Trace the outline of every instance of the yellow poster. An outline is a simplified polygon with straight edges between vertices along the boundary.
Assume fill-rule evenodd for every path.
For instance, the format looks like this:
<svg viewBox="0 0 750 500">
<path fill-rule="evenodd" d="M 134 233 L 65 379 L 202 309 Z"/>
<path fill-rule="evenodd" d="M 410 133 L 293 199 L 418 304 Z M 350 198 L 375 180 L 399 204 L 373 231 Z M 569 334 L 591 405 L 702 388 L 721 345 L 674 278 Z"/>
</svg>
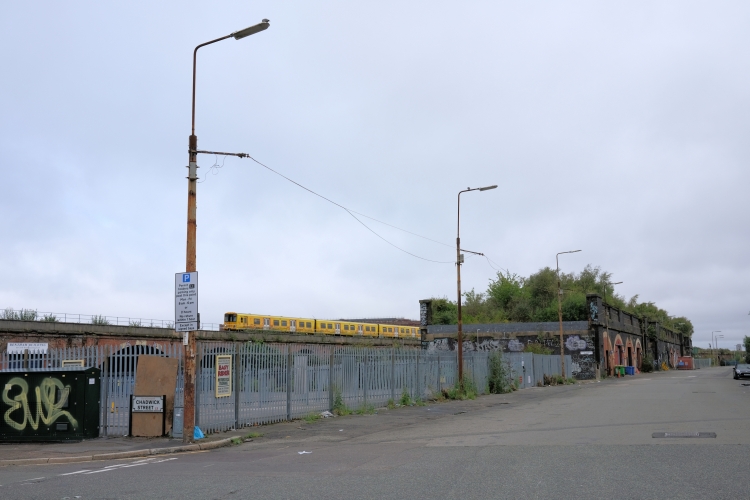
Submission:
<svg viewBox="0 0 750 500">
<path fill-rule="evenodd" d="M 215 395 L 217 398 L 222 397 L 229 397 L 232 392 L 232 364 L 231 355 L 216 355 L 216 370 Z"/>
</svg>

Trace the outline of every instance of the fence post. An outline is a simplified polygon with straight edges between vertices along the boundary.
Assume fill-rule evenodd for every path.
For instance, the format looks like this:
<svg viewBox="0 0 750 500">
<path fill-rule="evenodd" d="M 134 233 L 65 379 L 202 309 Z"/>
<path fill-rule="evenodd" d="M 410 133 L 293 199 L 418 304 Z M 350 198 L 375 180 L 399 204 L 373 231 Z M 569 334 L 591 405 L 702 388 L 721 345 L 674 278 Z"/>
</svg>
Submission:
<svg viewBox="0 0 750 500">
<path fill-rule="evenodd" d="M 240 374 L 241 366 L 241 356 L 240 351 L 235 343 L 234 347 L 235 353 L 233 362 L 234 374 L 233 387 L 235 394 L 234 402 L 235 424 L 235 429 L 241 429 L 241 424 L 240 420 L 241 392 L 240 382 L 241 378 Z"/>
<path fill-rule="evenodd" d="M 441 376 L 441 375 L 440 352 L 436 355 L 437 361 L 437 389 L 438 393 L 442 393 Z"/>
<path fill-rule="evenodd" d="M 103 435 L 108 436 L 108 418 L 109 380 L 109 358 L 107 355 L 102 363 L 101 382 L 101 397 L 100 408 L 102 411 L 102 416 L 100 422 L 100 434 Z M 108 346 L 96 346 L 97 350 L 101 348 L 106 355 Z"/>
<path fill-rule="evenodd" d="M 396 400 L 396 346 L 395 344 L 391 346 L 391 399 L 395 404 Z"/>
<path fill-rule="evenodd" d="M 334 372 L 333 374 L 334 366 L 334 354 L 335 346 L 331 344 L 330 348 L 329 359 L 329 378 L 328 382 L 329 394 L 329 411 L 333 412 L 334 408 Z"/>
<path fill-rule="evenodd" d="M 287 418 L 288 421 L 291 421 L 291 405 L 292 383 L 292 355 L 291 350 L 287 344 L 287 355 L 286 378 L 286 396 Z"/>
<path fill-rule="evenodd" d="M 368 388 L 368 358 L 369 358 L 368 354 L 367 349 L 365 349 L 364 364 L 363 363 L 364 369 L 363 379 L 364 391 L 364 403 L 363 408 L 367 409 L 366 408 L 367 404 Z"/>
<path fill-rule="evenodd" d="M 415 385 L 416 393 L 416 399 L 420 402 L 422 398 L 422 394 L 420 390 L 420 363 L 421 349 L 417 351 L 416 362 L 416 381 Z"/>
</svg>

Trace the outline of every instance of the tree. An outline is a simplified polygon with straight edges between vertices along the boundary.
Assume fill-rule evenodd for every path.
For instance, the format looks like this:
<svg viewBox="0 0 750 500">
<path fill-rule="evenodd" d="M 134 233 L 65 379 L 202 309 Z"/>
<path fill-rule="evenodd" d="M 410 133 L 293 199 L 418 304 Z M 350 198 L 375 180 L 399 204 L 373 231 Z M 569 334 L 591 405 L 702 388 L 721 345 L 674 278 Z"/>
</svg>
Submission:
<svg viewBox="0 0 750 500">
<path fill-rule="evenodd" d="M 549 322 L 558 320 L 557 299 L 557 272 L 549 267 L 545 267 L 526 278 L 510 272 L 499 273 L 489 282 L 487 290 L 483 293 L 472 290 L 464 293 L 462 311 L 465 323 L 529 322 Z M 693 325 L 685 316 L 673 317 L 652 302 L 639 302 L 639 296 L 635 295 L 626 302 L 625 298 L 617 294 L 611 282 L 611 274 L 589 264 L 580 273 L 560 274 L 560 283 L 563 294 L 561 308 L 564 321 L 585 321 L 587 317 L 586 294 L 595 293 L 602 295 L 608 304 L 662 326 L 680 332 L 689 337 L 693 334 Z M 434 324 L 457 324 L 457 303 L 444 298 L 432 298 Z"/>
</svg>

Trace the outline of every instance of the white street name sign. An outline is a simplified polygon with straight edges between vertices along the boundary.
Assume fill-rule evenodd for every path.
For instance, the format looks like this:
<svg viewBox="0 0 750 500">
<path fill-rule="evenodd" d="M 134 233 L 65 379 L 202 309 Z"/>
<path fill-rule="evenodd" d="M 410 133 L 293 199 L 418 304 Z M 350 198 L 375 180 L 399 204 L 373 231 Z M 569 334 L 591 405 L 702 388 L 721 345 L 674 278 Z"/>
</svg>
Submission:
<svg viewBox="0 0 750 500">
<path fill-rule="evenodd" d="M 163 401 L 161 396 L 133 396 L 132 411 L 133 412 L 163 413 Z"/>
</svg>

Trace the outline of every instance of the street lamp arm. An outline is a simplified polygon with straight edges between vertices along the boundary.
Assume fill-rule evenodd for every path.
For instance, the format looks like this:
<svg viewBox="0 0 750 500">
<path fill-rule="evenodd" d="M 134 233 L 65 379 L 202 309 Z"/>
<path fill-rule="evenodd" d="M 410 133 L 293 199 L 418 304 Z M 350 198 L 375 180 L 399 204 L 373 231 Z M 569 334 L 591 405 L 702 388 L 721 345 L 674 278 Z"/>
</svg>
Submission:
<svg viewBox="0 0 750 500">
<path fill-rule="evenodd" d="M 197 52 L 199 48 L 224 40 L 233 36 L 233 33 L 204 43 L 196 46 L 194 50 L 193 61 L 192 90 L 192 110 L 191 131 L 191 135 L 195 135 L 195 105 L 196 83 L 196 72 Z"/>
<path fill-rule="evenodd" d="M 485 256 L 484 255 L 483 253 L 466 250 L 464 249 L 460 249 L 461 252 L 464 252 L 473 254 L 481 256 Z"/>
</svg>

